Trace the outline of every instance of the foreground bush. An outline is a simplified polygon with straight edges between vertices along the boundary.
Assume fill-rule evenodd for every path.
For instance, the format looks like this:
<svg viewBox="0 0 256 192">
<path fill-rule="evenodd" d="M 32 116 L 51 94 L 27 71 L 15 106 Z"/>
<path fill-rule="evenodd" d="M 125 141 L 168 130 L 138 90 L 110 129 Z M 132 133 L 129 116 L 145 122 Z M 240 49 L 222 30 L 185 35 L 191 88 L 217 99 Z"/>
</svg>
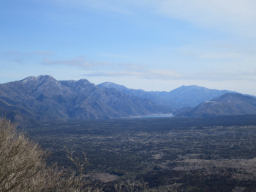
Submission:
<svg viewBox="0 0 256 192">
<path fill-rule="evenodd" d="M 44 192 L 57 191 L 66 192 L 91 191 L 96 191 L 82 185 L 82 183 L 86 183 L 82 175 L 77 176 L 73 173 L 69 171 L 65 170 L 60 170 L 55 167 L 47 167 L 44 160 L 45 153 L 40 149 L 38 145 L 30 141 L 23 135 L 17 133 L 14 127 L 10 122 L 6 120 L 0 119 L 0 192 L 19 192 L 23 191 L 28 192 Z"/>
</svg>

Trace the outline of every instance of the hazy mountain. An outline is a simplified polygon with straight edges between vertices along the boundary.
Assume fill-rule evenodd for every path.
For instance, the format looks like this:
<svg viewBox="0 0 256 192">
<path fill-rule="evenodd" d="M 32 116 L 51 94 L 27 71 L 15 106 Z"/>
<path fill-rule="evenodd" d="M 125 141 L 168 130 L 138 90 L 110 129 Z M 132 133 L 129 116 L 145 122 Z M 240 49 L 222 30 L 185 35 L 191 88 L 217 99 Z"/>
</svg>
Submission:
<svg viewBox="0 0 256 192">
<path fill-rule="evenodd" d="M 52 77 L 45 75 L 46 76 L 28 77 L 22 80 L 3 84 L 0 84 L 0 115 L 7 116 L 13 119 L 22 119 L 26 117 L 39 120 L 64 120 L 77 119 L 81 120 L 88 119 L 118 118 L 123 117 L 149 115 L 154 114 L 167 113 L 184 110 L 224 94 L 228 91 L 214 90 L 196 86 L 183 86 L 172 91 L 168 92 L 158 92 L 129 89 L 121 85 L 108 82 L 97 85 L 95 85 L 84 79 L 76 81 L 58 81 Z"/>
<path fill-rule="evenodd" d="M 27 113 L 31 117 L 42 120 L 51 120 L 82 119 L 113 118 L 117 118 L 129 116 L 157 113 L 169 112 L 167 108 L 161 107 L 157 105 L 148 99 L 143 99 L 126 93 L 121 91 L 94 85 L 87 80 L 71 81 L 58 81 L 49 76 L 40 76 L 38 77 L 29 77 L 22 80 L 8 83 L 0 85 L 0 107 L 2 115 L 6 115 L 10 114 L 10 111 L 16 114 L 21 114 L 26 115 Z M 11 117 L 16 117 L 13 113 Z M 22 112 L 24 109 L 26 113 Z"/>
<path fill-rule="evenodd" d="M 194 117 L 216 116 L 235 115 L 249 115 L 256 114 L 256 98 L 252 96 L 244 95 L 236 93 L 228 93 L 210 101 L 205 102 L 192 109 L 182 113 L 179 115 Z"/>
<path fill-rule="evenodd" d="M 172 102 L 173 107 L 174 107 L 177 109 L 185 108 L 190 107 L 194 107 L 203 102 L 208 101 L 212 99 L 220 96 L 225 94 L 229 92 L 230 91 L 224 90 L 220 90 L 210 89 L 202 87 L 196 86 L 182 86 L 170 92 L 169 100 L 173 101 Z"/>
<path fill-rule="evenodd" d="M 107 83 L 103 83 L 97 86 L 102 87 L 104 87 L 122 91 L 130 95 L 133 95 L 141 98 L 148 99 L 160 106 L 167 106 L 173 110 L 173 111 L 182 109 L 183 108 L 194 107 L 201 103 L 212 99 L 220 96 L 229 92 L 229 91 L 224 90 L 220 90 L 210 89 L 202 87 L 196 86 L 182 86 L 169 92 L 163 91 L 146 91 L 133 89 L 129 89 L 121 85 L 116 84 L 108 82 Z"/>
</svg>

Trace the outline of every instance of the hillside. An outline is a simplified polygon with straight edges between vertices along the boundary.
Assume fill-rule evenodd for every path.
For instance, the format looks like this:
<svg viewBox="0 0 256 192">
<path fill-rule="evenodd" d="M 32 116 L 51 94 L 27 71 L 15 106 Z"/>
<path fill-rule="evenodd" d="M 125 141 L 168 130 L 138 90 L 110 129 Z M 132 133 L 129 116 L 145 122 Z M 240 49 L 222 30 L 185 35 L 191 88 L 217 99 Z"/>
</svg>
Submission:
<svg viewBox="0 0 256 192">
<path fill-rule="evenodd" d="M 237 115 L 252 115 L 256 114 L 256 98 L 252 96 L 245 95 L 236 93 L 228 93 L 226 94 L 221 96 L 217 98 L 203 103 L 194 108 L 193 109 L 180 114 L 178 114 L 182 116 L 197 117 L 216 116 Z"/>
</svg>

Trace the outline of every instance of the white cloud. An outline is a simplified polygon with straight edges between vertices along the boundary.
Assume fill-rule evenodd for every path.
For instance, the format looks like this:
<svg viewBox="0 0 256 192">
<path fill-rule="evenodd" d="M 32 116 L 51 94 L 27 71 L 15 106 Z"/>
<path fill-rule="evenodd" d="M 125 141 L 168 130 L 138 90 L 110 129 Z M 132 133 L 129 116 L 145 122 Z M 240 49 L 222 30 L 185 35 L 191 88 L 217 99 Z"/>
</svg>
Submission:
<svg viewBox="0 0 256 192">
<path fill-rule="evenodd" d="M 249 35 L 253 35 L 256 31 L 256 0 L 150 0 L 150 6 L 153 6 L 155 11 L 161 14 L 174 18 L 181 20 L 187 21 L 194 24 L 205 27 L 215 28 L 221 31 L 224 30 L 228 30 L 228 32 L 239 33 Z M 148 1 L 143 1 L 148 5 L 149 5 Z"/>
<path fill-rule="evenodd" d="M 135 71 L 129 71 L 125 70 L 127 71 L 90 71 L 86 73 L 85 72 L 85 76 L 90 77 L 133 77 L 141 79 L 156 79 L 160 80 L 175 79 L 180 78 L 180 76 L 177 72 L 169 70 L 153 70 Z"/>
<path fill-rule="evenodd" d="M 132 77 L 140 81 L 137 79 L 159 80 L 170 80 L 193 81 L 207 81 L 214 82 L 218 83 L 226 81 L 256 81 L 256 68 L 253 70 L 249 70 L 239 71 L 230 69 L 230 71 L 216 72 L 218 71 L 208 71 L 200 72 L 185 74 L 180 74 L 174 71 L 170 70 L 155 70 L 133 71 L 87 71 L 87 72 L 83 74 L 87 77 L 103 77 L 107 78 L 110 77 L 117 78 L 128 77 Z"/>
<path fill-rule="evenodd" d="M 46 57 L 41 60 L 41 64 L 43 65 L 54 66 L 63 66 L 80 68 L 82 70 L 87 70 L 92 69 L 96 70 L 100 68 L 102 71 L 108 71 L 109 69 L 115 70 L 119 69 L 123 69 L 123 71 L 131 71 L 136 69 L 137 70 L 141 68 L 139 65 L 131 64 L 132 63 L 118 62 L 108 62 L 96 60 L 94 61 L 90 61 L 86 59 L 83 57 L 76 57 L 64 58 L 50 57 Z M 106 74 L 107 77 L 108 72 Z"/>
<path fill-rule="evenodd" d="M 234 24 L 232 25 L 241 24 L 250 24 L 255 23 L 256 14 L 255 10 L 256 6 L 256 1 L 252 0 L 192 0 L 158 0 L 153 2 L 159 11 L 172 17 L 175 17 L 181 19 L 189 20 L 189 21 L 205 25 L 222 23 L 223 24 Z"/>
<path fill-rule="evenodd" d="M 214 28 L 220 30 L 228 30 L 229 32 L 240 33 L 248 35 L 253 35 L 256 31 L 256 0 L 141 0 L 139 1 L 133 0 L 75 0 L 71 1 L 67 0 L 53 0 L 61 5 L 65 4 L 71 6 L 93 8 L 102 10 L 124 14 L 128 14 L 141 13 L 141 11 L 152 12 L 163 15 L 180 20 L 186 21 L 200 26 Z"/>
<path fill-rule="evenodd" d="M 53 52 L 44 50 L 27 51 L 23 51 L 11 50 L 13 51 L 8 51 L 0 52 L 1 59 L 2 59 L 16 63 L 20 64 L 24 64 L 27 60 L 29 58 L 31 60 L 35 58 L 42 58 L 52 56 L 55 54 Z"/>
<path fill-rule="evenodd" d="M 241 58 L 241 54 L 234 52 L 214 52 L 208 53 L 210 52 L 206 53 L 208 52 L 204 53 L 201 53 L 199 56 L 200 58 L 205 59 L 237 59 Z"/>
<path fill-rule="evenodd" d="M 87 62 L 84 58 L 78 57 L 76 58 L 69 59 L 55 60 L 47 58 L 44 58 L 42 62 L 42 64 L 53 65 L 65 65 L 72 66 L 87 67 L 92 66 L 92 64 Z"/>
<path fill-rule="evenodd" d="M 253 81 L 251 82 L 256 81 L 256 67 L 255 70 L 249 71 L 250 70 L 241 71 L 233 70 L 232 67 L 229 71 L 217 72 L 210 72 L 210 71 L 198 73 L 190 74 L 191 75 L 184 76 L 184 80 L 193 80 L 208 81 L 221 83 L 225 81 Z"/>
</svg>

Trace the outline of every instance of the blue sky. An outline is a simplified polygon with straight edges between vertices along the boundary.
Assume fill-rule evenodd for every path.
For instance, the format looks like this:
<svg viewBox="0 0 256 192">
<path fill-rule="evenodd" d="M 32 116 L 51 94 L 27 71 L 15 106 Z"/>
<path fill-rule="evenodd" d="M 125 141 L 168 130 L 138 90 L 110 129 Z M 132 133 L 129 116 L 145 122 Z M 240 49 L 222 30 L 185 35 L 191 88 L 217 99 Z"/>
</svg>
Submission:
<svg viewBox="0 0 256 192">
<path fill-rule="evenodd" d="M 49 74 L 60 80 L 69 79 L 80 79 L 85 78 L 97 84 L 105 81 L 109 81 L 125 85 L 131 88 L 140 88 L 148 90 L 171 90 L 182 85 L 198 85 L 210 88 L 229 89 L 256 95 L 255 83 L 256 79 L 256 2 L 252 0 L 166 0 L 82 0 L 9 0 L 0 2 L 0 83 L 21 79 L 33 75 Z"/>
</svg>

